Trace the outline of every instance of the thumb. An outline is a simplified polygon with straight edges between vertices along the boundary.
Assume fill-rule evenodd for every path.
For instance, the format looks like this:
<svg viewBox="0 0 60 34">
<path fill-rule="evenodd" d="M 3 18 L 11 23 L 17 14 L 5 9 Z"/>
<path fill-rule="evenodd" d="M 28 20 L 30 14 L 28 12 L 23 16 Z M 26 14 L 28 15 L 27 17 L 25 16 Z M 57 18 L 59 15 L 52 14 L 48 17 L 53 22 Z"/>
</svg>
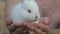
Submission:
<svg viewBox="0 0 60 34">
<path fill-rule="evenodd" d="M 49 18 L 47 17 L 43 17 L 41 18 L 39 23 L 41 23 L 45 25 L 50 25 L 50 21 L 51 22 Z"/>
<path fill-rule="evenodd" d="M 6 22 L 7 27 L 8 26 L 12 24 L 13 23 L 11 19 L 7 19 Z"/>
</svg>

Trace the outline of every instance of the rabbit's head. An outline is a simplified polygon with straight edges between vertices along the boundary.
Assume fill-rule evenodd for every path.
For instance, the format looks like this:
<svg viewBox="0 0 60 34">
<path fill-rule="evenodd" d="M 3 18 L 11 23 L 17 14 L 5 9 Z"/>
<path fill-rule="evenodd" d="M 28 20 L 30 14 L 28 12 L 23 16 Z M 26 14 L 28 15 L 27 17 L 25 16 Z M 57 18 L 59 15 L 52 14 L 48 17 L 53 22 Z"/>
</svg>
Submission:
<svg viewBox="0 0 60 34">
<path fill-rule="evenodd" d="M 27 19 L 29 21 L 35 21 L 40 18 L 39 9 L 37 3 L 36 4 L 35 0 L 23 0 L 22 6 L 24 9 L 24 10 L 22 13 L 23 18 Z M 24 12 L 24 15 L 23 13 Z"/>
<path fill-rule="evenodd" d="M 24 2 L 20 4 L 18 4 L 14 9 L 11 15 L 13 15 L 11 16 L 13 20 L 13 21 L 17 22 L 22 20 L 26 20 L 32 22 L 32 21 L 35 21 L 40 18 L 40 14 L 39 14 L 39 8 L 38 8 L 38 5 L 36 4 L 36 2 L 33 1 L 33 0 L 31 0 L 28 2 L 28 0 L 24 0 Z M 25 1 L 27 1 L 26 3 Z M 25 3 L 24 3 L 25 2 Z"/>
<path fill-rule="evenodd" d="M 26 9 L 22 11 L 20 16 L 21 16 L 23 20 L 26 20 L 30 22 L 35 21 L 39 18 L 38 14 L 36 14 L 38 13 L 32 10 L 31 10 Z"/>
</svg>

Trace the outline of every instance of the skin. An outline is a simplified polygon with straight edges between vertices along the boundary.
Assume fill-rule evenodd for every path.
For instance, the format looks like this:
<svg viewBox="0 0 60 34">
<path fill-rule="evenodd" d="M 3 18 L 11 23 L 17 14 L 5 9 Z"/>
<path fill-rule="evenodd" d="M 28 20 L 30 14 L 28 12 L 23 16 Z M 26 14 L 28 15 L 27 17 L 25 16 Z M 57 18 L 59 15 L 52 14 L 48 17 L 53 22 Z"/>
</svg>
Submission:
<svg viewBox="0 0 60 34">
<path fill-rule="evenodd" d="M 11 19 L 10 19 L 10 13 L 15 4 L 16 5 L 17 3 L 19 3 L 19 0 L 7 0 L 7 7 L 6 7 L 6 10 L 7 12 L 6 11 L 7 23 L 6 24 L 10 26 L 7 26 L 9 30 L 12 28 L 12 30 L 14 29 L 14 26 L 17 26 L 15 27 L 17 29 L 17 31 L 15 30 L 15 31 L 13 31 L 14 33 L 13 34 L 15 34 L 16 33 L 17 34 L 17 33 L 21 33 L 23 31 L 23 29 L 22 30 L 17 29 L 17 28 L 21 28 L 20 26 L 26 26 L 28 30 L 29 29 L 29 34 L 36 34 L 37 32 L 38 34 L 60 34 L 60 29 L 58 29 L 59 27 L 57 28 L 57 27 L 54 27 L 55 25 L 57 25 L 57 22 L 59 24 L 59 20 L 60 18 L 59 17 L 60 17 L 59 13 L 60 14 L 60 7 L 59 7 L 60 0 L 38 0 L 38 1 L 36 0 L 40 8 L 39 8 L 41 10 L 41 12 L 40 11 L 42 17 L 44 17 L 44 18 L 41 18 L 41 20 L 39 20 L 40 22 L 38 24 L 32 24 L 32 25 L 28 24 L 28 23 L 26 23 L 26 21 L 25 22 L 23 22 L 24 24 L 20 25 L 20 24 L 13 24 L 13 25 L 11 25 L 12 23 Z M 44 33 L 43 30 L 45 30 Z M 12 31 L 10 31 L 10 34 Z M 48 16 L 49 18 L 47 18 Z M 57 28 L 56 30 L 55 28 Z M 7 10 L 7 9 L 9 9 Z M 37 27 L 37 26 L 39 26 Z M 49 25 L 48 24 L 49 24 Z M 18 30 L 19 30 L 19 31 Z M 17 32 L 18 31 L 18 32 Z"/>
</svg>

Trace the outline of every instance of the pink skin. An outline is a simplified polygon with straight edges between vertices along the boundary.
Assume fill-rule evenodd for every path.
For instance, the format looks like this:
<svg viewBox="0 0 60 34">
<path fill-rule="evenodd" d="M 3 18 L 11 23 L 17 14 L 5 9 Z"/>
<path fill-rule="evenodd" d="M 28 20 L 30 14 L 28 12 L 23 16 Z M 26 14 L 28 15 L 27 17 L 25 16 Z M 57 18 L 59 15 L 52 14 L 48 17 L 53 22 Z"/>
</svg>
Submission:
<svg viewBox="0 0 60 34">
<path fill-rule="evenodd" d="M 23 22 L 21 23 L 23 24 L 16 24 L 12 27 L 18 28 L 20 26 L 26 26 L 29 30 L 29 34 L 35 34 L 35 32 L 38 32 L 39 29 L 37 28 L 41 27 L 42 28 L 43 27 L 47 27 L 50 23 L 50 22 L 49 18 L 45 17 L 43 17 L 39 20 L 40 22 L 36 24 L 37 23 L 31 24 L 33 25 L 27 24 L 29 23 L 25 21 Z M 12 21 L 10 20 L 8 20 L 7 24 L 9 28 L 9 25 L 13 24 L 12 23 Z M 35 29 L 36 31 L 34 31 Z M 38 26 L 39 27 L 37 27 L 37 26 Z"/>
<path fill-rule="evenodd" d="M 45 17 L 42 17 L 39 24 L 38 22 L 37 24 L 35 23 L 32 25 L 27 24 L 27 28 L 29 29 L 29 34 L 36 34 L 34 33 L 38 32 L 39 29 L 38 28 L 42 29 L 40 28 L 44 29 L 42 28 L 47 28 L 50 23 L 50 22 L 49 18 Z M 46 34 L 42 32 L 41 32 L 41 34 Z M 35 30 L 35 31 L 34 32 L 34 30 Z M 40 33 L 39 32 L 39 34 L 40 34 Z"/>
</svg>

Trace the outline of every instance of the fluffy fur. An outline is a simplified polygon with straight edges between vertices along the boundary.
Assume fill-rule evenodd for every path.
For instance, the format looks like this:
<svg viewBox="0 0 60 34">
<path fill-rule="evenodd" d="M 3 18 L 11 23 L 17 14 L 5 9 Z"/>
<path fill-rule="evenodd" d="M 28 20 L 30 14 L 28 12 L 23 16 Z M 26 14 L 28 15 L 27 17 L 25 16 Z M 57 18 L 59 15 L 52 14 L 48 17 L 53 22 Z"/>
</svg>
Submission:
<svg viewBox="0 0 60 34">
<path fill-rule="evenodd" d="M 15 23 L 20 23 L 25 20 L 31 22 L 35 21 L 39 19 L 40 19 L 39 9 L 37 4 L 35 0 L 22 0 L 22 2 L 16 5 L 13 9 L 11 13 L 11 18 L 14 24 Z M 31 12 L 30 14 L 28 11 L 29 9 Z"/>
</svg>

